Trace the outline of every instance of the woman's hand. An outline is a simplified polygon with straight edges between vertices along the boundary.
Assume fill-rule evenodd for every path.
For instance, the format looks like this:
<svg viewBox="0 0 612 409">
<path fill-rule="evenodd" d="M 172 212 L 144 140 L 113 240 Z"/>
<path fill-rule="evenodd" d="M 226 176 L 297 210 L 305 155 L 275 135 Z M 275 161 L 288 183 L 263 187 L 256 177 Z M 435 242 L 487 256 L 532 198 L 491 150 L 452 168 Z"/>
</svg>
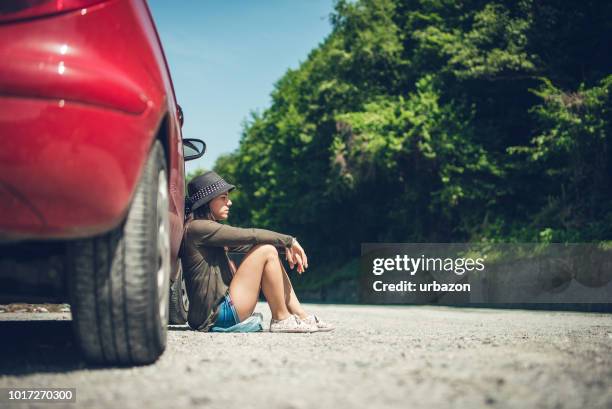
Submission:
<svg viewBox="0 0 612 409">
<path fill-rule="evenodd" d="M 297 263 L 297 267 L 298 266 L 297 270 L 299 274 L 303 273 L 308 266 L 308 260 L 306 254 L 304 250 L 298 242 L 294 239 L 291 247 L 287 249 L 286 253 L 286 257 L 292 270 Z"/>
</svg>

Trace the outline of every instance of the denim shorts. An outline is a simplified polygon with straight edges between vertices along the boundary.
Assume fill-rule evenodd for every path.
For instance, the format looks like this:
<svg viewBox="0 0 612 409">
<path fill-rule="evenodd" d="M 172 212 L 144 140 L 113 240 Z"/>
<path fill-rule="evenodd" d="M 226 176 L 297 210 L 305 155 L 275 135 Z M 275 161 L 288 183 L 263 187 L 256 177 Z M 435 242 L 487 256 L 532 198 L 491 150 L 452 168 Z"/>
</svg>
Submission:
<svg viewBox="0 0 612 409">
<path fill-rule="evenodd" d="M 229 293 L 224 296 L 223 300 L 218 308 L 218 316 L 213 326 L 223 328 L 228 328 L 233 326 L 239 323 L 239 318 L 229 294 Z"/>
</svg>

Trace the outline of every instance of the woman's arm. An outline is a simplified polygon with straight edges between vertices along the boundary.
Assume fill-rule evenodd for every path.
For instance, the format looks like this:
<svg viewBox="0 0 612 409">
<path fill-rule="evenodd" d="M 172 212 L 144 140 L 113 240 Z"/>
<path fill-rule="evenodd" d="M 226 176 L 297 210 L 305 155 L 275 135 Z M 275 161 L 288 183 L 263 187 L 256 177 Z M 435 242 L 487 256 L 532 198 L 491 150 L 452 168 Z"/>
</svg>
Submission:
<svg viewBox="0 0 612 409">
<path fill-rule="evenodd" d="M 250 245 L 245 245 L 232 247 L 228 247 L 228 251 L 232 253 L 247 253 L 252 249 L 254 245 L 248 244 Z M 287 249 L 284 245 L 280 246 L 276 246 L 277 249 L 279 253 L 284 255 L 286 253 Z"/>
<path fill-rule="evenodd" d="M 234 253 L 248 253 L 253 247 L 253 245 L 249 244 L 247 245 L 236 246 L 232 247 L 233 246 L 228 247 L 228 251 Z"/>
<path fill-rule="evenodd" d="M 197 246 L 228 247 L 236 247 L 261 244 L 270 244 L 279 247 L 290 247 L 293 240 L 292 236 L 286 235 L 268 230 L 251 228 L 240 228 L 222 224 L 214 221 L 206 220 L 194 220 L 189 223 L 187 231 L 188 239 L 193 240 Z"/>
</svg>

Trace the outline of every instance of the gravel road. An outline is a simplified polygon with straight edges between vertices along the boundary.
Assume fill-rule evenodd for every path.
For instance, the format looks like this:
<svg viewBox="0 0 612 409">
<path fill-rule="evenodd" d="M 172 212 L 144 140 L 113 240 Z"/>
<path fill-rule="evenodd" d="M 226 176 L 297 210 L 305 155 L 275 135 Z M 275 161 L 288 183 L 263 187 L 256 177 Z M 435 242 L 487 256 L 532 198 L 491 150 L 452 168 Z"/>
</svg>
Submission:
<svg viewBox="0 0 612 409">
<path fill-rule="evenodd" d="M 424 306 L 404 307 L 325 305 L 313 305 L 307 308 L 339 326 L 335 332 L 308 334 L 216 334 L 195 332 L 181 326 L 170 326 L 167 350 L 158 362 L 150 366 L 133 368 L 88 368 L 79 358 L 70 337 L 70 313 L 0 313 L 2 349 L 0 356 L 0 387 L 75 387 L 77 392 L 77 403 L 29 406 L 47 408 L 241 408 L 462 408 L 612 408 L 612 314 L 482 309 L 460 309 Z M 269 311 L 263 303 L 256 308 L 269 320 Z"/>
</svg>

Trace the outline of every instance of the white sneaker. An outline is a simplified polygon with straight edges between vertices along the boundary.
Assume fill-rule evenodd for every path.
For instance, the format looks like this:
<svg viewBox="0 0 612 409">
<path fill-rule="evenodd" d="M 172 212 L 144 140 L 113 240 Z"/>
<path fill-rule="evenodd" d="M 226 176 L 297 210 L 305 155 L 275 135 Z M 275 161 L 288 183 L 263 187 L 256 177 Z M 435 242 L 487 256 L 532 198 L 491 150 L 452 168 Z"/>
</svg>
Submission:
<svg viewBox="0 0 612 409">
<path fill-rule="evenodd" d="M 295 315 L 290 315 L 289 317 L 283 320 L 276 320 L 272 319 L 270 325 L 270 332 L 285 333 L 304 333 L 317 332 L 318 330 L 317 326 L 309 324 L 301 320 Z"/>
<path fill-rule="evenodd" d="M 335 326 L 327 322 L 322 321 L 319 317 L 313 314 L 309 314 L 306 319 L 301 319 L 301 321 L 306 323 L 310 325 L 315 325 L 317 328 L 319 332 L 324 332 L 333 331 L 335 328 Z"/>
</svg>

